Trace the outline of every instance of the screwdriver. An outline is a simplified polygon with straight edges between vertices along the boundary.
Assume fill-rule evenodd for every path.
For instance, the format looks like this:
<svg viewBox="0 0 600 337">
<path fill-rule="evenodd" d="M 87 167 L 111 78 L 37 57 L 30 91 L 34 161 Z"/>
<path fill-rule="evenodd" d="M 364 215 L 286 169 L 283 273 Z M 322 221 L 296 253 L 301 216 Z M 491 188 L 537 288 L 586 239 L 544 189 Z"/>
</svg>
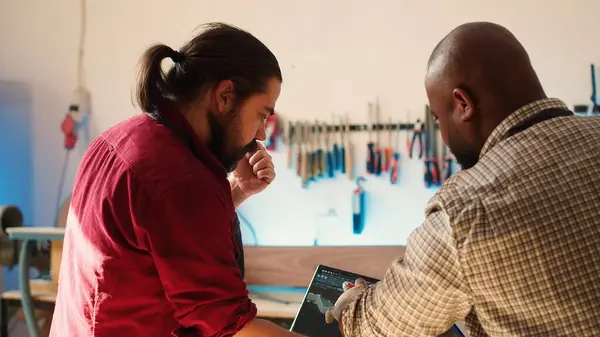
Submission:
<svg viewBox="0 0 600 337">
<path fill-rule="evenodd" d="M 387 135 L 388 135 L 387 145 L 384 150 L 383 166 L 383 170 L 384 172 L 388 172 L 391 164 L 392 158 L 392 119 L 390 115 L 388 124 L 386 126 Z"/>
<path fill-rule="evenodd" d="M 344 133 L 345 133 L 344 122 L 343 117 L 340 117 L 340 124 L 338 128 L 340 139 L 339 156 L 337 157 L 338 161 L 337 167 L 340 169 L 342 174 L 346 174 L 345 152 L 345 145 L 346 147 Z"/>
<path fill-rule="evenodd" d="M 330 146 L 331 134 L 329 130 L 327 125 L 323 125 L 326 131 L 325 136 L 326 162 L 327 172 L 328 177 L 333 178 L 334 176 L 336 165 L 336 151 L 338 151 L 337 143 L 332 147 Z"/>
<path fill-rule="evenodd" d="M 393 155 L 391 156 L 390 179 L 391 184 L 397 184 L 399 177 L 400 152 L 399 151 L 400 132 L 402 124 L 398 122 L 396 133 L 396 137 L 395 141 L 393 145 L 394 149 Z M 390 123 L 391 125 L 391 120 Z"/>
<path fill-rule="evenodd" d="M 350 124 L 348 115 L 346 115 L 345 134 L 345 145 L 344 143 L 345 151 L 345 167 L 347 176 L 350 181 L 354 180 L 353 168 L 353 148 L 349 134 L 350 128 Z"/>
<path fill-rule="evenodd" d="M 374 174 L 375 158 L 375 145 L 372 140 L 372 134 L 374 125 L 373 122 L 373 106 L 371 102 L 368 103 L 369 123 L 369 128 L 367 148 L 367 164 L 366 168 L 368 174 Z"/>
<path fill-rule="evenodd" d="M 382 156 L 383 156 L 380 139 L 381 130 L 379 128 L 379 115 L 380 111 L 379 106 L 379 102 L 377 98 L 375 108 L 376 106 L 375 113 L 375 121 L 377 125 L 378 129 L 377 134 L 377 141 L 375 153 L 375 161 L 374 165 L 375 165 L 374 169 L 376 175 L 380 175 L 382 171 Z"/>
<path fill-rule="evenodd" d="M 288 145 L 287 160 L 287 164 L 288 168 L 291 168 L 293 164 L 292 159 L 293 159 L 294 145 L 293 124 L 290 120 L 287 124 L 287 129 L 283 131 L 285 131 L 285 138 L 287 141 Z"/>
<path fill-rule="evenodd" d="M 317 166 L 316 159 L 314 139 L 314 126 L 308 122 L 306 124 L 308 144 L 307 156 L 308 160 L 307 162 L 308 166 L 308 180 L 315 180 L 316 164 Z"/>
<path fill-rule="evenodd" d="M 437 138 L 438 133 L 433 122 L 430 127 L 430 133 L 432 136 L 432 140 L 433 144 L 432 149 L 433 152 L 431 157 L 432 169 L 432 184 L 435 186 L 439 186 L 442 184 L 441 179 L 441 174 L 439 166 L 438 153 L 438 136 Z"/>
<path fill-rule="evenodd" d="M 443 146 L 442 152 L 443 160 L 444 160 L 443 167 L 444 174 L 443 177 L 444 181 L 445 181 L 451 177 L 452 173 L 452 164 L 453 160 L 452 156 L 448 151 L 447 146 Z"/>
<path fill-rule="evenodd" d="M 316 180 L 316 179 L 318 175 L 320 164 L 321 163 L 320 158 L 318 155 L 318 135 L 317 131 L 318 125 L 314 124 L 311 127 L 312 152 L 312 163 L 311 176 L 312 180 Z"/>
<path fill-rule="evenodd" d="M 335 171 L 339 169 L 340 168 L 338 164 L 340 155 L 339 151 L 339 147 L 337 143 L 336 137 L 335 136 L 333 137 L 329 137 L 328 142 L 332 139 L 332 163 L 331 161 L 332 166 L 331 170 Z M 336 125 L 335 124 L 335 115 L 332 114 L 332 119 L 333 123 L 332 126 Z M 335 132 L 335 130 L 331 130 L 331 132 L 330 133 L 328 129 L 328 136 L 331 136 L 331 133 Z"/>
<path fill-rule="evenodd" d="M 430 127 L 431 123 L 430 121 L 431 117 L 429 112 L 429 108 L 430 107 L 426 106 L 426 115 L 425 120 L 426 118 L 425 126 L 422 131 L 424 131 L 425 137 L 425 148 L 424 171 L 424 176 L 425 186 L 428 188 L 432 186 L 433 180 L 433 174 L 431 169 L 430 150 L 431 135 L 430 131 Z"/>
<path fill-rule="evenodd" d="M 315 141 L 316 145 L 315 154 L 316 159 L 315 162 L 315 170 L 316 176 L 320 177 L 324 176 L 325 169 L 325 165 L 324 150 L 321 142 L 322 140 L 323 134 L 321 131 L 321 127 L 318 121 L 314 124 L 315 136 Z"/>
<path fill-rule="evenodd" d="M 297 141 L 298 147 L 297 151 L 296 168 L 296 172 L 298 177 L 302 177 L 303 154 L 306 150 L 304 128 L 303 124 L 300 122 L 296 122 L 294 127 L 295 137 Z"/>
<path fill-rule="evenodd" d="M 301 149 L 298 154 L 299 155 L 298 164 L 299 162 L 300 174 L 302 183 L 302 187 L 305 188 L 308 186 L 309 176 L 309 168 L 311 164 L 310 161 L 310 156 L 308 152 L 308 129 L 307 125 L 303 125 L 299 128 L 301 131 Z"/>
</svg>

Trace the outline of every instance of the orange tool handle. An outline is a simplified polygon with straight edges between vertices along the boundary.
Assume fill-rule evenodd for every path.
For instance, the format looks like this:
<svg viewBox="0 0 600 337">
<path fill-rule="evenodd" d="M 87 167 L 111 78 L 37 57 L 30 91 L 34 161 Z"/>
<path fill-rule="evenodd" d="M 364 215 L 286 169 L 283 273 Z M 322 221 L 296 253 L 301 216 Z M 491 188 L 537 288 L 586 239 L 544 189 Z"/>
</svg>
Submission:
<svg viewBox="0 0 600 337">
<path fill-rule="evenodd" d="M 389 171 L 392 158 L 392 150 L 389 146 L 388 148 L 385 148 L 385 155 L 383 159 L 383 170 L 384 172 L 388 172 Z"/>
</svg>

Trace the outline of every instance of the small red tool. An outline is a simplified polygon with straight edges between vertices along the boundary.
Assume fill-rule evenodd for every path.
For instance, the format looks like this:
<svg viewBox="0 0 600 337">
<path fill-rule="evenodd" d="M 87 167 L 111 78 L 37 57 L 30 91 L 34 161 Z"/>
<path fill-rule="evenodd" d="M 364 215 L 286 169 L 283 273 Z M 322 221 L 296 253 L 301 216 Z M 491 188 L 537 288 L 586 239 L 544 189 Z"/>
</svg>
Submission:
<svg viewBox="0 0 600 337">
<path fill-rule="evenodd" d="M 273 151 L 277 150 L 277 145 L 281 130 L 280 125 L 277 114 L 272 114 L 265 120 L 266 126 L 266 131 L 267 139 L 265 143 L 266 150 Z"/>
</svg>

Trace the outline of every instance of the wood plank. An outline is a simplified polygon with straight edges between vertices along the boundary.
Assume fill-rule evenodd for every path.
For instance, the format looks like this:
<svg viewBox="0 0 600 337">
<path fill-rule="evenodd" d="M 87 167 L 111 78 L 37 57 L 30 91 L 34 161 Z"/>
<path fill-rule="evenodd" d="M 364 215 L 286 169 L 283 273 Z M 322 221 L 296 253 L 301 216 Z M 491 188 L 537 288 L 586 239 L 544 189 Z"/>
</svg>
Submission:
<svg viewBox="0 0 600 337">
<path fill-rule="evenodd" d="M 251 285 L 273 285 L 297 287 L 306 287 L 309 283 L 317 266 L 322 264 L 363 275 L 381 279 L 389 266 L 396 258 L 403 255 L 405 250 L 405 246 L 326 246 L 286 247 L 244 246 L 245 258 L 246 282 Z"/>
<path fill-rule="evenodd" d="M 58 289 L 58 282 L 62 257 L 63 242 L 58 240 L 52 240 L 51 243 L 50 260 L 51 258 L 50 265 L 50 277 L 52 284 L 55 289 Z"/>
</svg>

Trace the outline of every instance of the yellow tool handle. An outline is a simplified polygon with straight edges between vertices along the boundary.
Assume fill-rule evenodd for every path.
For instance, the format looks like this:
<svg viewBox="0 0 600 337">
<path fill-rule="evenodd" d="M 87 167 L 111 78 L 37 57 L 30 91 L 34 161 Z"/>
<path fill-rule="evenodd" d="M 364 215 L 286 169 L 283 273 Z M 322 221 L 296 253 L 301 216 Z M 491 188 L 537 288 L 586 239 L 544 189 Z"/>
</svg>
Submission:
<svg viewBox="0 0 600 337">
<path fill-rule="evenodd" d="M 300 166 L 300 174 L 302 182 L 302 186 L 305 187 L 308 185 L 308 177 L 309 169 L 308 165 L 309 165 L 308 157 L 308 153 L 306 151 L 300 154 L 301 162 L 299 166 Z"/>
</svg>

